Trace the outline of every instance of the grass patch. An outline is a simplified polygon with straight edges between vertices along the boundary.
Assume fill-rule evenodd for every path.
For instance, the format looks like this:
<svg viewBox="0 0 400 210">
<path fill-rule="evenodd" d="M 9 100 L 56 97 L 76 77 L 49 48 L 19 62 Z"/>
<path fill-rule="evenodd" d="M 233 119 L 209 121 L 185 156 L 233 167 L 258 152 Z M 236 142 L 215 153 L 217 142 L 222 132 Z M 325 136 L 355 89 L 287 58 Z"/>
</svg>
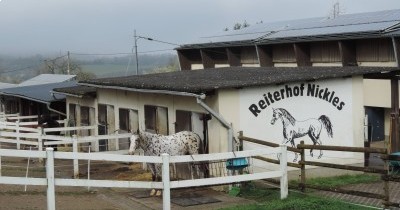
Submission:
<svg viewBox="0 0 400 210">
<path fill-rule="evenodd" d="M 328 210 L 340 210 L 344 209 L 351 210 L 370 210 L 371 208 L 345 203 L 338 200 L 331 199 L 313 196 L 294 192 L 290 192 L 288 198 L 283 200 L 280 199 L 280 193 L 279 189 L 263 189 L 252 186 L 242 189 L 239 196 L 248 199 L 257 201 L 257 204 L 250 204 L 235 206 L 227 208 L 223 208 L 222 210 L 285 210 L 289 209 L 298 210 L 321 209 Z"/>
<path fill-rule="evenodd" d="M 306 184 L 309 184 L 314 186 L 329 187 L 338 187 L 345 186 L 351 184 L 371 183 L 380 181 L 381 179 L 379 175 L 369 174 L 361 174 L 357 175 L 344 175 L 332 177 L 324 177 L 314 178 L 306 180 Z M 291 180 L 289 184 L 298 185 L 299 181 L 295 180 Z"/>
</svg>

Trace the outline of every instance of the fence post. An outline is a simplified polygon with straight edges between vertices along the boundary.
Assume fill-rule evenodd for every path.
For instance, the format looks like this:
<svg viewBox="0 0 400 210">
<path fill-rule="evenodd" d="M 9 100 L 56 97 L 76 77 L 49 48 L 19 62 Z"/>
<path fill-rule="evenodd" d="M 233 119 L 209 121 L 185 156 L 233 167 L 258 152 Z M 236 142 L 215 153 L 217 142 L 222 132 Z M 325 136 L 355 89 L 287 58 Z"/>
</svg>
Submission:
<svg viewBox="0 0 400 210">
<path fill-rule="evenodd" d="M 280 165 L 280 169 L 282 173 L 281 180 L 280 178 L 280 183 L 281 199 L 283 199 L 287 198 L 288 194 L 288 183 L 287 164 L 287 146 L 285 145 L 280 145 L 281 150 Z"/>
<path fill-rule="evenodd" d="M 169 155 L 165 153 L 161 155 L 162 157 L 163 163 L 162 168 L 162 172 L 163 190 L 163 210 L 170 210 L 170 184 L 169 159 Z"/>
<path fill-rule="evenodd" d="M 74 158 L 73 161 L 74 175 L 74 179 L 78 179 L 79 177 L 79 166 L 77 157 L 78 151 L 78 142 L 77 135 L 73 135 L 73 154 Z"/>
<path fill-rule="evenodd" d="M 300 160 L 301 168 L 300 183 L 299 185 L 301 192 L 305 193 L 306 176 L 305 167 L 305 149 L 302 149 L 301 154 L 300 152 L 301 158 L 301 162 Z M 304 141 L 303 140 L 299 143 L 302 145 L 304 145 Z"/>
<path fill-rule="evenodd" d="M 38 127 L 37 129 L 38 135 L 38 151 L 43 151 L 43 131 L 42 127 Z M 43 158 L 39 158 L 39 162 L 41 163 L 43 162 Z"/>
<path fill-rule="evenodd" d="M 47 209 L 50 210 L 55 210 L 55 191 L 54 172 L 54 153 L 53 148 L 49 147 L 50 148 L 46 148 L 46 159 L 47 157 L 46 164 L 46 169 L 47 187 Z"/>
<path fill-rule="evenodd" d="M 2 167 L 1 154 L 0 157 L 0 178 L 2 175 Z M 1 148 L 1 141 L 0 143 L 0 150 Z"/>
<path fill-rule="evenodd" d="M 385 158 L 384 163 L 384 169 L 386 172 L 386 176 L 384 180 L 384 187 L 383 185 L 384 192 L 384 196 L 383 201 L 384 209 L 389 209 L 389 205 L 388 204 L 390 200 L 389 183 L 388 175 L 390 174 L 389 167 L 389 162 L 388 158 Z M 389 149 L 387 152 L 387 155 L 391 154 L 390 153 Z M 382 177 L 384 177 L 383 175 Z"/>
<path fill-rule="evenodd" d="M 239 131 L 239 138 L 238 136 L 239 140 L 239 146 L 238 151 L 243 151 L 243 140 L 242 139 L 243 135 L 243 131 Z"/>
<path fill-rule="evenodd" d="M 19 126 L 20 122 L 18 119 L 16 122 L 16 127 L 17 141 L 17 150 L 20 150 L 20 130 Z"/>
</svg>

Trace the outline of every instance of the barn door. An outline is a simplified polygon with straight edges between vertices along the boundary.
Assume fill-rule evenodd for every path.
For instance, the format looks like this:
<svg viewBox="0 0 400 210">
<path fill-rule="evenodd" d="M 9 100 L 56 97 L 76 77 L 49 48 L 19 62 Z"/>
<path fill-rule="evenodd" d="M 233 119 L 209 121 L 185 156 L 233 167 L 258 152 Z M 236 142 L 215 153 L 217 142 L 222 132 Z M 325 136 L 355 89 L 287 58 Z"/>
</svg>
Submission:
<svg viewBox="0 0 400 210">
<path fill-rule="evenodd" d="M 164 107 L 145 105 L 145 128 L 147 132 L 155 133 L 159 134 L 168 135 L 168 109 Z"/>
<path fill-rule="evenodd" d="M 182 131 L 191 131 L 192 129 L 192 124 L 191 120 L 192 116 L 191 112 L 187 111 L 176 110 L 176 114 L 175 131 L 176 133 Z"/>
<path fill-rule="evenodd" d="M 125 133 L 136 132 L 138 129 L 138 114 L 137 110 L 125 109 L 119 109 L 119 132 L 120 134 Z M 119 149 L 121 150 L 130 148 L 129 147 L 129 138 L 120 138 L 119 141 Z"/>
<path fill-rule="evenodd" d="M 168 135 L 168 109 L 164 107 L 157 107 L 156 118 L 156 131 L 158 134 L 167 135 Z"/>
<path fill-rule="evenodd" d="M 107 106 L 102 104 L 99 104 L 98 107 L 98 135 L 105 135 L 108 133 L 107 118 Z M 103 140 L 99 140 L 99 151 L 107 151 L 108 146 L 107 144 L 107 140 L 105 139 L 101 139 Z"/>
<path fill-rule="evenodd" d="M 208 141 L 207 134 L 207 123 L 208 119 L 209 118 L 205 117 L 209 115 L 201 113 L 187 111 L 177 110 L 176 113 L 175 132 L 186 131 L 192 131 L 199 135 L 200 137 L 203 141 L 203 151 L 206 152 L 207 150 Z"/>
<path fill-rule="evenodd" d="M 368 140 L 373 141 L 383 141 L 384 139 L 384 108 L 374 107 L 366 107 L 365 110 L 368 117 Z"/>
</svg>

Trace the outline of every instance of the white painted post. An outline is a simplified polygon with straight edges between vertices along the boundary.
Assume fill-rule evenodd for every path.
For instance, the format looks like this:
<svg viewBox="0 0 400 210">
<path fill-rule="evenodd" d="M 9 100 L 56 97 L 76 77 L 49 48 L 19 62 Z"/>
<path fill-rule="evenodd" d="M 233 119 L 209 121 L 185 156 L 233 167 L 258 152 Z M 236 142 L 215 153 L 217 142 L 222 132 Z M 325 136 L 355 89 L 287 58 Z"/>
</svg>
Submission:
<svg viewBox="0 0 400 210">
<path fill-rule="evenodd" d="M 2 166 L 1 156 L 0 154 L 0 178 L 2 175 L 2 167 L 1 164 Z M 0 144 L 0 150 L 1 148 L 1 142 Z"/>
<path fill-rule="evenodd" d="M 37 129 L 38 135 L 38 151 L 43 151 L 43 131 L 42 127 L 38 127 Z M 41 163 L 43 162 L 43 158 L 39 158 L 39 162 Z"/>
<path fill-rule="evenodd" d="M 20 130 L 19 125 L 20 121 L 18 119 L 16 122 L 16 128 L 17 140 L 16 138 L 17 142 L 17 150 L 20 150 Z"/>
<path fill-rule="evenodd" d="M 68 118 L 67 118 L 65 119 L 64 120 L 64 128 L 68 127 Z M 64 131 L 64 136 L 69 136 L 70 132 L 71 131 Z"/>
<path fill-rule="evenodd" d="M 88 176 L 87 174 L 88 178 L 88 181 L 90 181 L 90 159 L 88 159 L 88 167 L 87 172 L 88 170 Z M 88 152 L 90 155 L 91 151 L 91 147 L 88 147 Z M 90 186 L 88 186 L 88 191 L 90 191 Z"/>
<path fill-rule="evenodd" d="M 280 145 L 281 150 L 280 163 L 280 169 L 282 173 L 282 175 L 280 179 L 280 187 L 281 199 L 286 199 L 288 195 L 288 183 L 287 164 L 287 146 L 285 145 Z"/>
<path fill-rule="evenodd" d="M 76 158 L 78 151 L 78 142 L 77 135 L 73 135 L 73 154 L 74 158 L 73 161 L 74 175 L 74 179 L 78 179 L 79 177 L 79 168 L 78 159 Z"/>
<path fill-rule="evenodd" d="M 47 158 L 46 163 L 46 169 L 47 187 L 47 209 L 50 210 L 55 210 L 55 188 L 54 169 L 54 153 L 53 148 L 49 147 L 50 148 L 46 148 L 46 154 Z"/>
<path fill-rule="evenodd" d="M 29 167 L 30 163 L 30 157 L 28 157 L 27 165 L 26 172 L 26 178 L 28 178 Z M 25 191 L 26 193 L 27 189 L 27 185 L 25 184 L 24 192 Z M 30 145 L 30 152 L 32 148 Z"/>
<path fill-rule="evenodd" d="M 169 159 L 169 155 L 165 153 L 161 155 L 162 157 L 163 163 L 162 168 L 162 172 L 163 190 L 163 210 L 169 210 L 171 209 L 170 202 L 170 184 Z"/>
</svg>

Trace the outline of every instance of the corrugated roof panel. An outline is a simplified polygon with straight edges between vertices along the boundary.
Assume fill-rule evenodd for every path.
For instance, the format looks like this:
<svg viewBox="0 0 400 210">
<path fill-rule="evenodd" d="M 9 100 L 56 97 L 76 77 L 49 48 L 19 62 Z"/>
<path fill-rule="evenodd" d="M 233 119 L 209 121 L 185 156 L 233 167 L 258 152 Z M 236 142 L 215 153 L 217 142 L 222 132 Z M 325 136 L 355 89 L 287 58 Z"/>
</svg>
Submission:
<svg viewBox="0 0 400 210">
<path fill-rule="evenodd" d="M 72 79 L 76 77 L 76 75 L 72 75 L 54 74 L 41 74 L 37 76 L 20 83 L 18 86 L 26 86 L 43 84 L 54 83 L 67 81 Z"/>
<path fill-rule="evenodd" d="M 48 103 L 53 101 L 57 101 L 65 99 L 66 95 L 56 94 L 53 95 L 49 92 L 56 88 L 71 87 L 76 85 L 78 83 L 75 81 L 65 81 L 67 82 L 62 82 L 45 84 L 41 85 L 23 86 L 19 86 L 17 87 L 4 89 L 0 90 L 0 94 L 5 95 L 28 99 L 29 100 L 31 100 L 42 103 Z"/>
<path fill-rule="evenodd" d="M 141 75 L 137 75 L 125 77 L 111 78 L 94 79 L 81 82 L 80 84 L 89 86 L 102 87 L 109 89 L 130 88 L 139 90 L 142 89 L 149 90 L 185 92 L 194 93 L 205 93 L 219 89 L 237 88 L 270 85 L 274 85 L 282 83 L 338 78 L 349 76 L 369 74 L 393 71 L 399 71 L 400 69 L 396 67 L 368 67 L 346 66 L 344 67 L 229 67 L 223 68 L 207 69 L 196 71 L 180 71 L 164 73 Z"/>
<path fill-rule="evenodd" d="M 285 38 L 293 37 L 316 36 L 331 35 L 338 34 L 357 33 L 366 32 L 370 32 L 379 31 L 391 26 L 397 23 L 397 21 L 391 21 L 393 22 L 369 23 L 371 24 L 348 25 L 332 26 L 328 27 L 314 28 L 303 29 L 287 30 L 280 31 L 265 37 L 264 39 L 272 39 Z"/>
<path fill-rule="evenodd" d="M 0 89 L 11 88 L 11 87 L 15 87 L 18 85 L 16 84 L 8 83 L 4 83 L 0 82 Z"/>
</svg>

